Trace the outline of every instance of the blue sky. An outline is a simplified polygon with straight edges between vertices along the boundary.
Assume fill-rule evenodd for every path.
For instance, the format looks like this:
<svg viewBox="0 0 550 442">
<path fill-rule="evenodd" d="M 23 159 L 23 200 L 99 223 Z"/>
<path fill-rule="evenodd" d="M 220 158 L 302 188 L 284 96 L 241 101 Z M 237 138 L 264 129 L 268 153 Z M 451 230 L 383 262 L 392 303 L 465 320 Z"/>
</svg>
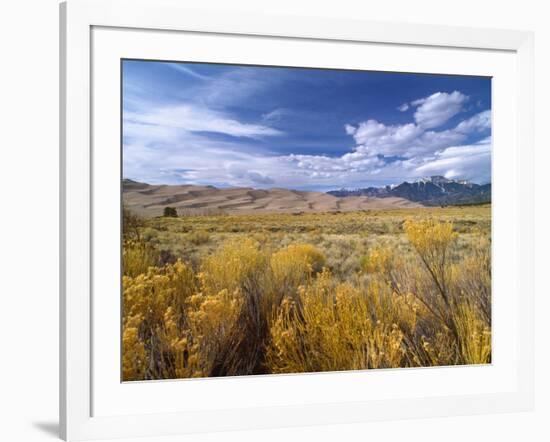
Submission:
<svg viewBox="0 0 550 442">
<path fill-rule="evenodd" d="M 482 183 L 491 181 L 491 82 L 490 78 L 476 77 L 357 71 L 123 60 L 123 177 L 154 184 L 196 184 L 223 187 L 286 188 L 323 191 L 340 188 L 353 188 L 394 184 L 435 174 Z"/>
</svg>

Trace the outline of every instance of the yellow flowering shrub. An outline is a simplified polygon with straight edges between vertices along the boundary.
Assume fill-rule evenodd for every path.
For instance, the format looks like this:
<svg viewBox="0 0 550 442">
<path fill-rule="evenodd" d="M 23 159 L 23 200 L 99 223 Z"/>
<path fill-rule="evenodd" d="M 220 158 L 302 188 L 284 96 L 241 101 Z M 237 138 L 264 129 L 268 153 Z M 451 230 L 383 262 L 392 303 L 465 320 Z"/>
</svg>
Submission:
<svg viewBox="0 0 550 442">
<path fill-rule="evenodd" d="M 382 321 L 384 316 L 377 317 L 375 309 L 369 302 L 369 296 L 349 284 L 339 284 L 335 286 L 328 270 L 324 270 L 311 285 L 299 288 L 299 305 L 287 297 L 283 302 L 271 329 L 272 337 L 271 346 L 268 350 L 268 359 L 271 371 L 280 373 L 342 370 L 393 367 L 400 367 L 404 352 L 402 345 L 403 334 L 396 323 Z"/>
<path fill-rule="evenodd" d="M 308 244 L 291 244 L 285 248 L 274 253 L 271 257 L 270 264 L 274 286 L 279 290 L 287 294 L 309 279 L 313 273 L 320 272 L 326 263 L 326 259 L 321 251 L 312 245 Z"/>
<path fill-rule="evenodd" d="M 374 273 L 389 274 L 392 268 L 394 259 L 394 251 L 390 248 L 386 246 L 379 246 L 372 249 L 362 262 L 362 267 L 365 272 L 370 273 Z"/>
<path fill-rule="evenodd" d="M 261 280 L 265 275 L 268 260 L 268 256 L 260 250 L 257 243 L 249 238 L 242 241 L 236 241 L 230 242 L 222 246 L 218 251 L 204 259 L 199 276 L 201 283 L 201 289 L 208 294 L 214 294 L 226 290 L 230 293 L 254 285 L 259 285 Z"/>
<path fill-rule="evenodd" d="M 460 287 L 462 297 L 474 303 L 479 313 L 483 316 L 483 320 L 490 326 L 491 322 L 491 279 L 492 275 L 491 268 L 491 245 L 489 240 L 486 236 L 480 235 L 476 235 L 472 253 L 470 256 L 465 257 L 456 270 L 456 282 Z"/>
<path fill-rule="evenodd" d="M 404 224 L 404 228 L 408 239 L 417 252 L 433 279 L 445 302 L 449 304 L 448 284 L 451 268 L 449 264 L 449 252 L 451 247 L 455 244 L 458 234 L 454 232 L 452 223 L 448 222 L 439 222 L 429 218 L 428 220 L 416 221 L 407 220 Z"/>
<path fill-rule="evenodd" d="M 455 310 L 455 314 L 458 332 L 460 337 L 461 351 L 463 360 L 461 362 L 465 364 L 483 364 L 491 362 L 491 331 L 490 327 L 479 314 L 479 312 L 473 304 L 467 301 L 462 301 L 457 306 Z"/>
<path fill-rule="evenodd" d="M 127 240 L 123 247 L 123 275 L 134 277 L 147 272 L 150 267 L 154 267 L 159 264 L 160 254 L 157 249 L 148 243 L 136 240 Z"/>
<path fill-rule="evenodd" d="M 209 376 L 220 352 L 229 344 L 228 340 L 237 320 L 242 304 L 242 298 L 238 291 L 230 292 L 225 289 L 216 294 L 205 295 L 201 294 L 194 295 L 190 300 L 189 319 L 189 330 L 193 340 L 193 344 L 190 348 L 190 355 L 189 364 L 192 370 L 193 377 Z"/>
<path fill-rule="evenodd" d="M 431 219 L 420 221 L 406 221 L 404 227 L 408 239 L 415 249 L 436 288 L 436 295 L 426 289 L 416 294 L 423 303 L 428 313 L 443 327 L 436 334 L 438 339 L 433 341 L 431 348 L 442 347 L 440 342 L 446 342 L 455 351 L 449 354 L 447 364 L 489 363 L 491 356 L 490 311 L 490 260 L 484 252 L 479 255 L 467 258 L 459 264 L 452 264 L 450 257 L 452 249 L 456 244 L 458 235 L 450 222 L 439 222 Z M 480 292 L 467 296 L 466 291 L 469 287 L 464 281 L 471 281 L 475 274 L 482 279 L 478 287 Z M 430 342 L 425 340 L 423 344 L 429 348 Z M 482 246 L 483 251 L 487 251 L 491 248 Z M 438 363 L 442 363 L 439 351 Z"/>
<path fill-rule="evenodd" d="M 145 377 L 147 366 L 147 361 L 144 343 L 139 339 L 139 326 L 142 319 L 139 315 L 135 315 L 124 324 L 122 335 L 122 375 L 124 380 L 133 380 L 144 379 Z"/>
<path fill-rule="evenodd" d="M 434 219 L 406 221 L 400 231 L 401 223 L 393 219 L 389 228 L 373 214 L 344 214 L 266 215 L 254 216 L 240 224 L 235 216 L 143 220 L 126 216 L 126 225 L 133 227 L 124 238 L 123 259 L 122 377 L 124 381 L 272 373 L 282 373 L 486 363 L 491 362 L 491 270 L 490 239 L 471 228 L 467 249 L 462 249 L 464 225 L 457 232 L 451 223 Z M 158 224 L 163 228 L 177 230 L 178 250 L 164 248 L 166 231 L 153 228 Z M 351 239 L 344 237 L 342 219 L 361 236 Z M 395 238 L 374 239 L 378 231 L 391 233 Z M 366 237 L 364 219 L 367 215 L 374 219 Z M 214 232 L 218 247 L 208 232 Z M 252 225 L 259 229 L 248 235 Z M 154 244 L 164 247 L 161 254 Z"/>
<path fill-rule="evenodd" d="M 195 278 L 191 269 L 180 260 L 172 265 L 168 265 L 163 268 L 149 266 L 148 271 L 135 277 L 123 276 L 123 371 L 123 380 L 156 379 L 175 376 L 176 361 L 182 340 L 186 337 L 186 300 L 196 291 Z"/>
</svg>

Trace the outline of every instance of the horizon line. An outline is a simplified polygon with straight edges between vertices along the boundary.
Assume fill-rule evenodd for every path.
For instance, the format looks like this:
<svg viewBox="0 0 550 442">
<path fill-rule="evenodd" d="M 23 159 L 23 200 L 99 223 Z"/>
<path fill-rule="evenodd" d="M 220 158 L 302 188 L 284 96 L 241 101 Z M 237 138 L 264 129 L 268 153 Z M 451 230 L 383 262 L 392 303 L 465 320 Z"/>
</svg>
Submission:
<svg viewBox="0 0 550 442">
<path fill-rule="evenodd" d="M 329 190 L 307 190 L 291 187 L 277 186 L 269 187 L 239 186 L 231 185 L 224 187 L 217 185 L 209 184 L 205 183 L 201 184 L 193 183 L 152 183 L 123 176 L 121 182 L 127 181 L 131 181 L 139 184 L 143 184 L 151 186 L 199 186 L 210 187 L 218 189 L 228 189 L 249 188 L 255 190 L 262 190 L 279 189 L 305 191 L 314 191 L 326 193 L 333 191 L 341 191 L 339 190 L 352 191 L 370 188 L 376 188 L 381 189 L 389 187 L 395 187 L 405 183 L 413 183 L 418 182 L 424 179 L 437 177 L 447 179 L 453 182 L 465 182 L 481 186 L 492 184 L 492 181 L 480 183 L 465 179 L 457 178 L 447 178 L 441 175 L 431 175 L 409 181 L 406 179 L 397 184 L 373 185 L 368 185 L 361 187 L 334 187 Z"/>
</svg>

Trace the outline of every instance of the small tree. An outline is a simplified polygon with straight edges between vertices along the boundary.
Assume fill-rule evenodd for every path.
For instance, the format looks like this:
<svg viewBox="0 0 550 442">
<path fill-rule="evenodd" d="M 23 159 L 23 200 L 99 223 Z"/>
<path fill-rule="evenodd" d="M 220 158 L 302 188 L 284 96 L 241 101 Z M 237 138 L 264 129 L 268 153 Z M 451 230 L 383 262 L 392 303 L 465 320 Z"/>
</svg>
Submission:
<svg viewBox="0 0 550 442">
<path fill-rule="evenodd" d="M 167 207 L 164 208 L 163 216 L 166 217 L 177 217 L 178 215 L 176 208 L 167 206 Z"/>
<path fill-rule="evenodd" d="M 122 212 L 123 236 L 124 240 L 134 240 L 141 241 L 140 230 L 144 225 L 144 222 L 142 218 L 130 211 L 127 207 L 123 205 Z"/>
</svg>

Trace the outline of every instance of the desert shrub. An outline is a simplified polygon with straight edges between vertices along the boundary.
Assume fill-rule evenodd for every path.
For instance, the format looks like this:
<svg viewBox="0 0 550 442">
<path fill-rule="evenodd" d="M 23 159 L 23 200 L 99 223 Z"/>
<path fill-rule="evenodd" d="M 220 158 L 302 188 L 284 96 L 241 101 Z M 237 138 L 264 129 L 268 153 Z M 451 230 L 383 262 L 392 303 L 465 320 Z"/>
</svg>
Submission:
<svg viewBox="0 0 550 442">
<path fill-rule="evenodd" d="M 259 290 L 261 286 L 261 280 L 264 279 L 268 256 L 260 250 L 257 243 L 251 240 L 245 240 L 243 241 L 232 241 L 227 243 L 214 253 L 204 259 L 199 276 L 203 291 L 209 294 L 218 293 L 225 289 L 230 292 L 248 290 Z"/>
<path fill-rule="evenodd" d="M 404 226 L 408 239 L 418 253 L 426 268 L 432 277 L 437 288 L 446 304 L 449 305 L 449 299 L 448 282 L 450 275 L 451 268 L 449 261 L 449 252 L 457 238 L 458 234 L 453 231 L 453 225 L 449 222 L 439 222 L 432 219 L 421 221 L 407 221 Z"/>
<path fill-rule="evenodd" d="M 471 268 L 486 267 L 487 263 L 482 260 L 477 262 L 467 261 L 457 265 L 451 265 L 449 257 L 453 246 L 456 241 L 458 233 L 454 232 L 452 224 L 448 222 L 439 222 L 432 220 L 423 221 L 407 221 L 404 226 L 408 238 L 416 251 L 436 288 L 436 296 L 426 288 L 422 291 L 416 291 L 416 295 L 435 319 L 439 321 L 446 330 L 439 331 L 439 338 L 448 331 L 447 341 L 449 340 L 454 351 L 454 357 L 449 363 L 457 364 L 478 363 L 485 363 L 490 362 L 490 315 L 483 311 L 488 301 L 482 300 L 483 294 L 471 297 L 467 297 L 457 282 L 457 274 L 466 272 L 480 275 L 484 271 L 476 272 Z M 489 281 L 485 280 L 483 286 Z"/>
<path fill-rule="evenodd" d="M 268 336 L 268 323 L 275 300 L 269 285 L 269 258 L 268 254 L 260 250 L 258 244 L 252 240 L 248 239 L 240 242 L 229 242 L 211 256 L 206 257 L 201 267 L 200 277 L 202 290 L 206 294 L 219 293 L 225 290 L 229 293 L 233 293 L 241 299 L 240 308 L 236 322 L 230 331 L 225 345 L 215 359 L 210 375 L 215 376 L 246 374 L 257 374 L 263 370 L 265 347 L 265 342 Z"/>
<path fill-rule="evenodd" d="M 177 210 L 176 208 L 167 206 L 167 207 L 164 208 L 163 212 L 163 216 L 166 217 L 177 217 L 178 215 Z"/>
<path fill-rule="evenodd" d="M 122 232 L 124 241 L 135 240 L 140 241 L 140 229 L 144 226 L 145 222 L 142 218 L 130 210 L 127 206 L 123 205 L 122 210 Z"/>
<path fill-rule="evenodd" d="M 199 245 L 204 244 L 210 241 L 210 236 L 208 232 L 204 230 L 198 230 L 192 232 L 187 235 L 187 239 L 193 244 L 195 245 Z"/>
<path fill-rule="evenodd" d="M 157 243 L 158 241 L 158 233 L 156 229 L 149 227 L 143 227 L 145 228 L 141 229 L 140 239 L 145 242 L 152 243 Z"/>
<path fill-rule="evenodd" d="M 126 276 L 130 276 L 134 277 L 147 272 L 150 267 L 158 266 L 160 258 L 160 252 L 150 243 L 144 241 L 134 240 L 129 240 L 124 242 L 122 251 L 123 257 L 123 274 Z"/>
<path fill-rule="evenodd" d="M 380 211 L 376 216 L 372 213 L 248 215 L 190 216 L 176 218 L 134 219 L 130 233 L 124 236 L 122 363 L 123 380 L 158 379 L 193 377 L 486 363 L 491 361 L 491 283 L 490 222 L 462 223 L 460 237 L 445 216 L 426 220 L 422 218 L 402 223 L 400 217 Z M 316 246 L 308 244 L 319 232 L 323 232 Z M 190 241 L 198 233 L 209 238 Z M 378 229 L 384 231 L 383 235 L 373 235 Z"/>
<path fill-rule="evenodd" d="M 455 286 L 456 298 L 456 306 L 453 313 L 455 317 L 460 338 L 463 362 L 467 364 L 483 364 L 491 361 L 491 248 L 489 239 L 482 235 L 476 235 L 474 245 L 470 254 L 455 266 L 453 282 Z"/>
<path fill-rule="evenodd" d="M 394 260 L 394 253 L 391 248 L 382 246 L 377 246 L 370 251 L 368 255 L 364 256 L 361 261 L 361 266 L 364 271 L 368 273 L 379 273 L 387 275 L 391 272 Z"/>
<path fill-rule="evenodd" d="M 124 321 L 122 333 L 122 379 L 126 381 L 141 380 L 146 379 L 148 364 L 148 360 L 144 343 L 140 338 L 139 334 L 140 326 L 142 319 L 142 315 L 134 315 Z"/>
<path fill-rule="evenodd" d="M 484 364 L 491 361 L 491 331 L 490 326 L 479 313 L 479 309 L 471 302 L 464 300 L 457 304 L 453 312 L 461 344 L 461 362 L 465 364 Z"/>
<path fill-rule="evenodd" d="M 404 352 L 402 344 L 403 334 L 396 323 L 386 322 L 384 316 L 379 314 L 376 306 L 371 305 L 369 295 L 346 283 L 334 285 L 329 270 L 324 270 L 312 284 L 300 288 L 300 303 L 287 298 L 283 301 L 271 330 L 272 336 L 271 346 L 268 351 L 269 368 L 275 373 L 325 371 L 393 367 L 400 366 Z"/>
<path fill-rule="evenodd" d="M 189 375 L 184 363 L 187 341 L 186 331 L 187 327 L 186 307 L 187 301 L 196 291 L 195 277 L 191 269 L 179 261 L 163 268 L 149 267 L 147 272 L 134 277 L 130 276 L 123 276 L 123 380 L 159 379 Z"/>
<path fill-rule="evenodd" d="M 230 343 L 231 334 L 241 311 L 243 300 L 237 290 L 231 293 L 226 289 L 217 293 L 208 295 L 201 293 L 197 294 L 190 299 L 189 320 L 189 328 L 192 339 L 192 344 L 190 348 L 189 366 L 193 377 L 210 376 L 221 352 L 225 350 Z"/>
<path fill-rule="evenodd" d="M 280 293 L 290 295 L 302 284 L 308 280 L 313 274 L 321 271 L 325 264 L 326 260 L 322 252 L 315 247 L 309 244 L 292 244 L 275 253 L 271 257 L 270 262 L 273 284 Z"/>
<path fill-rule="evenodd" d="M 483 317 L 484 322 L 491 325 L 491 244 L 489 240 L 486 236 L 477 234 L 473 239 L 473 244 L 470 255 L 465 257 L 458 267 L 456 274 L 456 283 L 462 295 L 467 299 L 474 303 L 478 311 Z"/>
<path fill-rule="evenodd" d="M 159 264 L 160 266 L 164 266 L 167 264 L 172 264 L 176 262 L 177 258 L 171 250 L 167 250 L 163 249 L 159 251 Z"/>
</svg>

